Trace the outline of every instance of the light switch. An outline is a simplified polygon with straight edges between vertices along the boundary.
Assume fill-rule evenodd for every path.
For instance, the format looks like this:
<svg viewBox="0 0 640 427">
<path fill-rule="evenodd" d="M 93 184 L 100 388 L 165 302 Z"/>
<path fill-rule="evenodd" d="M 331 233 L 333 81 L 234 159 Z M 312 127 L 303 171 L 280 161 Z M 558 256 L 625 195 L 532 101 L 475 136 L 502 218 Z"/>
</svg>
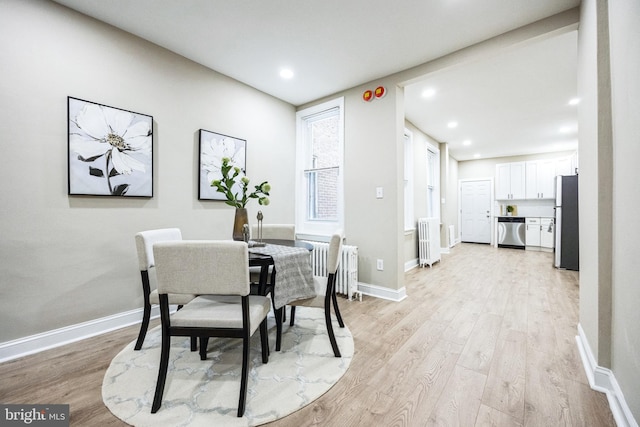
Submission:
<svg viewBox="0 0 640 427">
<path fill-rule="evenodd" d="M 383 187 L 377 187 L 376 190 L 376 198 L 381 199 L 383 198 Z"/>
</svg>

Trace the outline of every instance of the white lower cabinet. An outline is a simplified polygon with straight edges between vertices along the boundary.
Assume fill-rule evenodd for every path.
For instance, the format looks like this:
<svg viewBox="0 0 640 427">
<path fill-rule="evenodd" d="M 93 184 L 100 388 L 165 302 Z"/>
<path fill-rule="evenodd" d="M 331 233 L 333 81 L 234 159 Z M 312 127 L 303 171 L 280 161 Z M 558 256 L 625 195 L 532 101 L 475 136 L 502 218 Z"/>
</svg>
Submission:
<svg viewBox="0 0 640 427">
<path fill-rule="evenodd" d="M 525 221 L 526 227 L 525 242 L 527 250 L 532 250 L 545 251 L 549 252 L 553 250 L 555 244 L 554 233 L 554 219 L 552 218 L 527 217 Z"/>
<path fill-rule="evenodd" d="M 553 218 L 541 218 L 541 236 L 540 240 L 542 248 L 551 249 L 555 248 L 555 224 Z"/>
<path fill-rule="evenodd" d="M 525 243 L 527 247 L 541 247 L 541 237 L 540 218 L 531 218 L 527 217 L 525 222 L 526 226 Z"/>
</svg>

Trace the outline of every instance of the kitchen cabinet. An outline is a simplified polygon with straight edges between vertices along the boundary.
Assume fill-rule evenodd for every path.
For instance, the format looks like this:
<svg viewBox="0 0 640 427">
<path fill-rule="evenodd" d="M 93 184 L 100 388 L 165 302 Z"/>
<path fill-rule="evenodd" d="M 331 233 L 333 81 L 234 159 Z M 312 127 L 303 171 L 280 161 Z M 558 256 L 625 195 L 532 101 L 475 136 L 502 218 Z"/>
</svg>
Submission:
<svg viewBox="0 0 640 427">
<path fill-rule="evenodd" d="M 527 217 L 525 221 L 526 226 L 525 239 L 525 243 L 527 247 L 541 247 L 541 218 L 531 218 Z"/>
<path fill-rule="evenodd" d="M 541 222 L 540 247 L 547 249 L 553 249 L 555 246 L 555 227 L 554 218 L 541 218 Z"/>
<path fill-rule="evenodd" d="M 525 183 L 526 195 L 526 199 L 554 199 L 554 181 L 556 174 L 556 159 L 546 159 L 544 160 L 530 161 L 526 162 L 525 167 L 526 171 L 525 174 L 526 178 Z"/>
<path fill-rule="evenodd" d="M 572 167 L 573 162 L 571 157 L 564 158 L 560 158 L 556 160 L 556 171 L 555 175 L 574 175 L 575 171 Z"/>
<path fill-rule="evenodd" d="M 525 168 L 525 162 L 516 162 L 512 163 L 496 164 L 496 175 L 497 179 L 496 186 L 496 200 L 510 200 L 523 199 L 526 197 L 525 190 L 525 183 L 526 179 Z"/>
<path fill-rule="evenodd" d="M 525 220 L 526 227 L 525 234 L 525 241 L 526 249 L 529 250 L 552 252 L 555 245 L 554 234 L 554 219 L 552 218 L 527 217 Z"/>
</svg>

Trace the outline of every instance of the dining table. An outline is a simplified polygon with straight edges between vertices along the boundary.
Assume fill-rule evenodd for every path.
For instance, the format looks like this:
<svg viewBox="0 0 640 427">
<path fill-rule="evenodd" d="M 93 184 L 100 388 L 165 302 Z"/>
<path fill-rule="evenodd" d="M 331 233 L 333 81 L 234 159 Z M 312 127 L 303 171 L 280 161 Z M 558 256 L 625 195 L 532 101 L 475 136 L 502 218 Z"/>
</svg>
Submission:
<svg viewBox="0 0 640 427">
<path fill-rule="evenodd" d="M 289 303 L 296 300 L 315 297 L 316 293 L 314 287 L 310 253 L 313 249 L 313 245 L 307 242 L 299 240 L 263 239 L 257 246 L 254 241 L 249 241 L 249 267 L 260 267 L 259 278 L 256 293 L 260 295 L 271 294 L 276 324 L 276 351 L 280 351 L 284 311 L 284 307 Z"/>
</svg>

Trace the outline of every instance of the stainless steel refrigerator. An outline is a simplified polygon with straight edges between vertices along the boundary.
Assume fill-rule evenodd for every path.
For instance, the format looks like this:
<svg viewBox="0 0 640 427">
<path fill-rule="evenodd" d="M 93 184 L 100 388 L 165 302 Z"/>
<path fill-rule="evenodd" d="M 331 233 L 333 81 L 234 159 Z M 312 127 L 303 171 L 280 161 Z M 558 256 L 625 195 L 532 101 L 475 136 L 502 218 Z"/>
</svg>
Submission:
<svg viewBox="0 0 640 427">
<path fill-rule="evenodd" d="M 555 267 L 565 269 L 579 271 L 579 250 L 578 193 L 578 175 L 569 175 L 567 176 L 557 176 L 555 179 L 556 198 L 555 205 L 556 238 L 555 236 Z"/>
</svg>

